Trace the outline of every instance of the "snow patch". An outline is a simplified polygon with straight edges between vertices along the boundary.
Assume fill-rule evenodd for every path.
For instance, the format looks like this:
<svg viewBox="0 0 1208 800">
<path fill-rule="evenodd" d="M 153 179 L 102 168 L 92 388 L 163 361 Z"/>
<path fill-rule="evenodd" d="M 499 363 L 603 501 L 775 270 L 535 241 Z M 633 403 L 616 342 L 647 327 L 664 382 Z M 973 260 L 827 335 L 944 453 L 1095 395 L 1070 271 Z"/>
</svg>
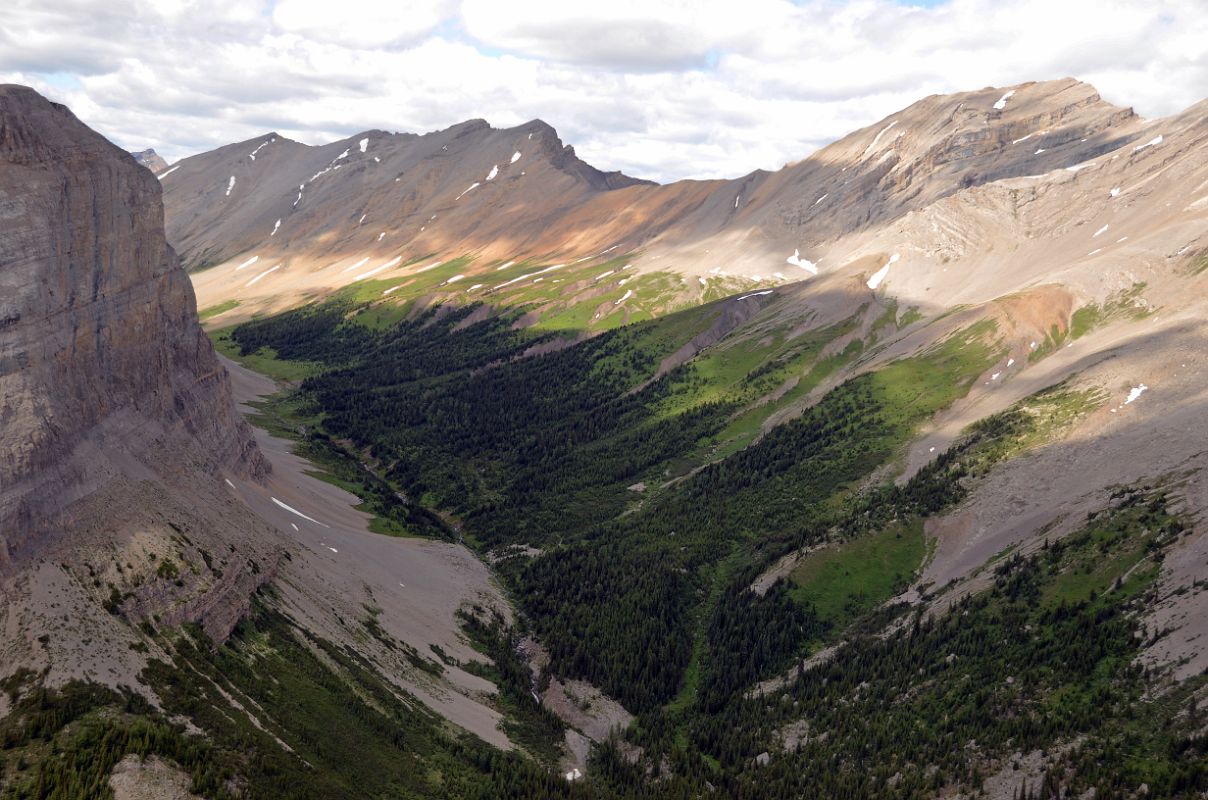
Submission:
<svg viewBox="0 0 1208 800">
<path fill-rule="evenodd" d="M 1093 256 L 1101 252 L 1102 252 L 1102 248 L 1097 248 L 1089 253 L 1088 252 L 1088 257 Z"/>
<path fill-rule="evenodd" d="M 897 120 L 892 121 L 875 136 L 874 139 L 861 155 L 861 160 L 867 157 L 876 147 L 882 136 L 897 124 Z"/>
<path fill-rule="evenodd" d="M 490 181 L 494 179 L 498 175 L 499 169 L 498 165 L 494 165 L 486 177 L 485 181 Z"/>
<path fill-rule="evenodd" d="M 786 259 L 786 263 L 799 267 L 815 275 L 819 272 L 815 263 L 800 257 L 799 249 L 794 249 L 794 254 Z"/>
<path fill-rule="evenodd" d="M 1092 238 L 1096 238 L 1108 230 L 1111 224 L 1105 224 L 1093 234 Z"/>
<path fill-rule="evenodd" d="M 1118 197 L 1121 192 L 1121 187 L 1116 187 L 1110 190 L 1110 196 L 1113 198 Z"/>
<path fill-rule="evenodd" d="M 367 216 L 367 214 L 362 214 L 358 222 L 358 225 L 363 224 Z"/>
<path fill-rule="evenodd" d="M 509 163 L 513 164 L 517 162 L 522 156 L 521 152 L 516 151 L 511 158 Z"/>
<path fill-rule="evenodd" d="M 481 185 L 478 181 L 472 184 L 454 199 L 458 200 L 467 193 Z"/>
<path fill-rule="evenodd" d="M 379 236 L 377 241 L 381 241 L 384 237 L 386 235 L 385 232 L 380 232 Z"/>
<path fill-rule="evenodd" d="M 359 142 L 359 148 L 361 153 L 365 153 L 370 139 L 366 138 L 362 138 Z"/>
<path fill-rule="evenodd" d="M 239 265 L 235 268 L 235 272 L 241 270 L 256 263 L 260 257 L 257 256 L 252 256 L 252 257 Z"/>
<path fill-rule="evenodd" d="M 704 277 L 699 277 L 698 280 L 702 286 L 707 286 L 708 282 Z"/>
<path fill-rule="evenodd" d="M 1142 383 L 1137 386 L 1132 388 L 1124 402 L 1124 406 L 1130 404 L 1139 398 L 1149 387 L 1143 383 Z"/>
<path fill-rule="evenodd" d="M 271 233 L 270 232 L 270 237 L 275 235 L 279 228 L 281 223 L 279 218 L 275 223 L 274 227 Z"/>
<path fill-rule="evenodd" d="M 773 293 L 773 290 L 766 290 L 764 291 L 756 292 L 748 294 L 738 298 L 739 301 L 754 297 L 768 295 Z"/>
<path fill-rule="evenodd" d="M 369 261 L 369 257 L 365 257 L 348 267 L 341 271 L 344 272 L 348 272 L 357 269 L 365 264 Z"/>
<path fill-rule="evenodd" d="M 1140 151 L 1144 149 L 1162 144 L 1164 140 L 1163 135 L 1159 135 L 1147 142 L 1147 143 L 1134 147 L 1134 152 Z"/>
<path fill-rule="evenodd" d="M 236 183 L 236 176 L 230 176 L 227 189 L 224 195 L 229 197 Z"/>
<path fill-rule="evenodd" d="M 451 284 L 464 278 L 466 276 L 463 274 L 459 274 L 452 277 L 445 281 L 445 285 Z"/>
<path fill-rule="evenodd" d="M 415 274 L 426 272 L 430 270 L 434 269 L 442 265 L 444 261 L 437 261 L 424 267 L 417 270 Z"/>
<path fill-rule="evenodd" d="M 515 264 L 515 260 L 509 261 L 496 268 L 496 271 L 501 271 Z"/>
<path fill-rule="evenodd" d="M 263 148 L 274 141 L 273 138 L 262 143 L 253 150 L 249 155 L 250 159 L 254 161 L 257 153 Z"/>
<path fill-rule="evenodd" d="M 615 301 L 614 305 L 619 305 L 624 302 L 630 298 L 634 295 L 634 291 L 630 288 L 619 300 Z"/>
<path fill-rule="evenodd" d="M 829 193 L 825 193 L 817 199 L 814 204 L 815 206 L 819 204 L 825 200 L 829 195 Z"/>
<path fill-rule="evenodd" d="M 889 261 L 868 280 L 866 285 L 872 290 L 876 290 L 887 276 L 891 265 L 897 262 L 900 258 L 900 254 L 895 253 L 890 257 Z"/>
<path fill-rule="evenodd" d="M 739 204 L 741 197 L 741 195 L 737 195 L 734 202 L 734 207 L 736 210 L 739 206 Z"/>
<path fill-rule="evenodd" d="M 224 479 L 227 485 L 232 488 L 236 488 L 232 481 L 228 478 L 227 478 L 225 479 Z"/>
<path fill-rule="evenodd" d="M 279 269 L 283 265 L 277 265 L 261 273 L 248 282 L 244 287 L 250 287 L 269 274 Z"/>
<path fill-rule="evenodd" d="M 401 262 L 402 257 L 398 256 L 382 265 L 367 272 L 354 277 L 353 282 L 359 281 L 391 268 L 395 266 Z"/>
<path fill-rule="evenodd" d="M 993 108 L 997 110 L 1004 110 L 1008 99 L 1010 99 L 1015 94 L 1015 90 L 1013 89 L 1004 94 L 999 100 L 995 102 Z"/>
</svg>

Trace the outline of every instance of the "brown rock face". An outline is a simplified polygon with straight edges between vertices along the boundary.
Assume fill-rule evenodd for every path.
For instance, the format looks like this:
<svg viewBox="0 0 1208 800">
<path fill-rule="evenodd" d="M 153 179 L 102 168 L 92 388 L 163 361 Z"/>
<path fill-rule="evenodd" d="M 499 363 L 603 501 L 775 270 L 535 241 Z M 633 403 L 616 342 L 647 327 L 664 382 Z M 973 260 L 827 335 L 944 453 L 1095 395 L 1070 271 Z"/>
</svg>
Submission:
<svg viewBox="0 0 1208 800">
<path fill-rule="evenodd" d="M 153 149 L 149 148 L 143 151 L 131 153 L 138 163 L 146 167 L 157 174 L 167 169 L 168 165 L 166 161 Z"/>
<path fill-rule="evenodd" d="M 183 482 L 224 467 L 252 478 L 267 468 L 231 401 L 229 380 L 198 324 L 193 290 L 172 249 L 165 244 L 160 183 L 131 157 L 85 126 L 69 111 L 23 86 L 0 85 L 0 508 L 0 568 L 35 550 L 44 537 L 69 527 L 72 504 L 119 480 Z M 178 460 L 162 462 L 165 451 Z"/>
</svg>

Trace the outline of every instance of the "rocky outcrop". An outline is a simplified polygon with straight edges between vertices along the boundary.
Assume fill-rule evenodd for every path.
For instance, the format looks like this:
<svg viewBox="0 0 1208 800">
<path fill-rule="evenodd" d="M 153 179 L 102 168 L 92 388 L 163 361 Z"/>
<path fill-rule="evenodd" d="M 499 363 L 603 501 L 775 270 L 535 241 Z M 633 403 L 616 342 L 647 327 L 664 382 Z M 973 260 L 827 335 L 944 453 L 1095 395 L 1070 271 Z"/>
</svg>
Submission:
<svg viewBox="0 0 1208 800">
<path fill-rule="evenodd" d="M 132 155 L 138 163 L 157 174 L 167 169 L 168 165 L 166 161 L 153 149 L 149 148 L 139 152 L 133 152 Z"/>
<path fill-rule="evenodd" d="M 81 123 L 71 112 L 22 86 L 0 85 L 0 398 L 0 569 L 36 552 L 46 540 L 70 528 L 74 506 L 79 502 L 121 480 L 181 485 L 224 468 L 251 479 L 262 475 L 267 466 L 231 402 L 229 379 L 198 323 L 192 286 L 164 237 L 160 182 L 133 158 Z"/>
</svg>

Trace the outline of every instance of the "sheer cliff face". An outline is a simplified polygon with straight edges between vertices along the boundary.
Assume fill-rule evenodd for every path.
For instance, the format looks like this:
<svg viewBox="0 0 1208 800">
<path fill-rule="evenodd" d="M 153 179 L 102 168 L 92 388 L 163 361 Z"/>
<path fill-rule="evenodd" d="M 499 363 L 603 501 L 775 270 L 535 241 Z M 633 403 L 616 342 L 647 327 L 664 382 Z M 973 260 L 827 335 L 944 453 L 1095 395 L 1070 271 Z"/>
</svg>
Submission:
<svg viewBox="0 0 1208 800">
<path fill-rule="evenodd" d="M 0 86 L 0 505 L 0 566 L 34 545 L 41 536 L 67 525 L 72 504 L 114 481 L 124 479 L 178 481 L 223 468 L 254 477 L 266 468 L 245 424 L 239 420 L 231 402 L 229 380 L 197 322 L 194 296 L 188 279 L 164 237 L 161 194 L 158 180 L 131 157 L 82 124 L 71 112 L 22 86 Z"/>
</svg>

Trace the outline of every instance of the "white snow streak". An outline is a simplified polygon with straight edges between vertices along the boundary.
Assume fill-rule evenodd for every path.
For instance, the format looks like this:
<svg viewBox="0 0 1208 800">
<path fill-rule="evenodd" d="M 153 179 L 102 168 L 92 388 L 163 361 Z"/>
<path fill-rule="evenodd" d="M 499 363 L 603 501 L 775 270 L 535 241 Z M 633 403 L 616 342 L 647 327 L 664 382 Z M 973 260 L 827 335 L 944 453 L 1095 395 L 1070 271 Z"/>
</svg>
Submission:
<svg viewBox="0 0 1208 800">
<path fill-rule="evenodd" d="M 1158 135 L 1147 143 L 1134 147 L 1134 152 L 1136 152 L 1144 149 L 1162 144 L 1163 140 L 1163 135 Z"/>
<path fill-rule="evenodd" d="M 254 264 L 258 261 L 259 256 L 254 256 L 242 263 L 235 268 L 235 272 L 243 269 Z"/>
<path fill-rule="evenodd" d="M 887 263 L 867 281 L 867 285 L 871 290 L 875 290 L 887 276 L 891 265 L 895 263 L 900 259 L 900 254 L 894 253 Z"/>
<path fill-rule="evenodd" d="M 479 182 L 476 182 L 471 185 L 455 198 L 455 201 L 458 200 L 467 193 L 481 185 Z"/>
<path fill-rule="evenodd" d="M 463 274 L 459 274 L 452 277 L 445 281 L 445 285 L 451 284 L 464 278 L 466 276 Z"/>
<path fill-rule="evenodd" d="M 738 298 L 739 301 L 754 297 L 767 295 L 772 294 L 774 290 L 766 290 L 764 291 L 756 292 L 748 294 Z"/>
<path fill-rule="evenodd" d="M 510 160 L 510 163 L 514 164 L 521 158 L 522 154 L 518 151 L 513 154 Z"/>
<path fill-rule="evenodd" d="M 254 161 L 257 153 L 263 148 L 274 141 L 276 141 L 273 138 L 262 143 L 253 150 L 249 155 L 250 159 Z"/>
<path fill-rule="evenodd" d="M 369 141 L 367 137 L 361 139 L 359 143 L 360 152 L 365 154 Z"/>
<path fill-rule="evenodd" d="M 278 219 L 275 224 L 273 230 L 270 234 L 270 237 L 275 235 L 279 228 L 281 223 L 281 219 Z"/>
<path fill-rule="evenodd" d="M 490 181 L 494 179 L 498 175 L 499 169 L 498 165 L 494 165 L 486 177 L 485 181 Z"/>
<path fill-rule="evenodd" d="M 509 261 L 496 268 L 497 271 L 501 271 L 515 264 L 515 261 Z"/>
<path fill-rule="evenodd" d="M 891 122 L 875 136 L 872 142 L 863 153 L 860 158 L 863 159 L 869 155 L 876 147 L 882 136 L 897 124 L 897 119 Z"/>
<path fill-rule="evenodd" d="M 416 271 L 416 274 L 425 272 L 436 268 L 442 265 L 444 261 L 437 261 Z"/>
<path fill-rule="evenodd" d="M 630 298 L 634 295 L 634 291 L 630 288 L 619 300 L 615 301 L 614 305 L 619 305 L 624 302 Z"/>
<path fill-rule="evenodd" d="M 261 273 L 248 282 L 244 287 L 250 287 L 269 274 L 279 269 L 283 265 L 277 265 Z"/>
<path fill-rule="evenodd" d="M 359 281 L 398 265 L 401 261 L 403 257 L 399 256 L 390 261 L 365 273 L 363 273 L 353 278 L 353 282 Z"/>
<path fill-rule="evenodd" d="M 232 190 L 235 185 L 236 181 L 236 176 L 230 176 L 227 189 L 226 188 L 225 196 L 230 196 Z"/>
<path fill-rule="evenodd" d="M 1116 187 L 1110 190 L 1110 196 L 1113 198 L 1118 197 L 1121 192 L 1121 187 Z"/>
<path fill-rule="evenodd" d="M 1139 398 L 1149 387 L 1143 383 L 1142 383 L 1135 387 L 1131 388 L 1129 393 L 1124 402 L 1124 406 L 1130 404 Z"/>
<path fill-rule="evenodd" d="M 162 181 L 166 176 L 179 169 L 179 165 L 176 165 L 158 175 L 158 179 Z"/>
<path fill-rule="evenodd" d="M 345 268 L 342 272 L 348 272 L 357 269 L 365 264 L 369 261 L 369 257 L 365 257 L 350 266 Z"/>
<path fill-rule="evenodd" d="M 817 199 L 814 204 L 815 206 L 819 204 L 829 196 L 829 193 L 825 193 Z"/>
<path fill-rule="evenodd" d="M 1111 224 L 1105 224 L 1093 234 L 1092 238 L 1096 238 L 1108 230 Z"/>
<path fill-rule="evenodd" d="M 1005 108 L 1007 100 L 1015 94 L 1015 90 L 1010 90 L 1003 95 L 993 106 L 995 110 L 1002 110 Z"/>
</svg>

